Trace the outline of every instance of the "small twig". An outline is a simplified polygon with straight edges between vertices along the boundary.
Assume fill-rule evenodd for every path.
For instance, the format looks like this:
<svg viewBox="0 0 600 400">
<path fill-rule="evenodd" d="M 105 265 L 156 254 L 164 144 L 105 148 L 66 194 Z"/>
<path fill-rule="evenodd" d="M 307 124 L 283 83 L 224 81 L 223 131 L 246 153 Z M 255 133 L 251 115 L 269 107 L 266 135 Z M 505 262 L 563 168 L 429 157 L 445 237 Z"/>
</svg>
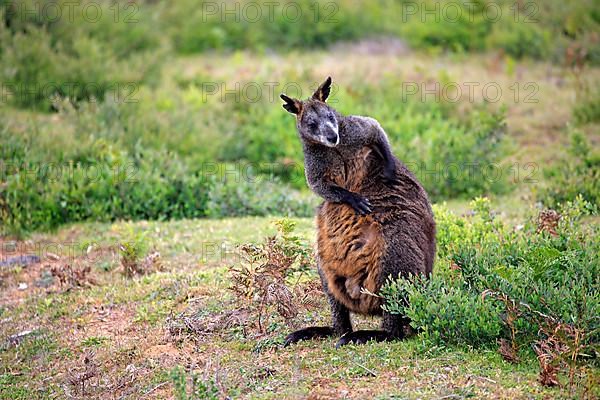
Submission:
<svg viewBox="0 0 600 400">
<path fill-rule="evenodd" d="M 524 308 L 531 313 L 544 319 L 556 323 L 561 322 L 556 318 L 533 309 L 530 305 L 521 301 L 517 301 L 508 297 L 505 293 L 499 292 L 494 291 L 490 289 L 485 289 L 481 295 L 484 300 L 488 295 L 504 302 L 509 302 L 514 306 L 520 306 Z"/>
<path fill-rule="evenodd" d="M 166 381 L 157 385 L 151 389 L 142 394 L 141 398 L 142 398 L 148 395 L 156 390 L 169 383 L 169 381 Z"/>
<path fill-rule="evenodd" d="M 377 373 L 361 364 L 353 361 L 353 363 L 362 368 L 366 371 L 370 373 L 373 377 L 376 377 L 377 375 Z"/>
<path fill-rule="evenodd" d="M 497 381 L 494 380 L 486 377 L 480 376 L 474 376 L 472 377 L 478 378 L 491 383 L 496 384 L 497 384 Z"/>
<path fill-rule="evenodd" d="M 379 298 L 383 298 L 383 296 L 376 294 L 370 291 L 366 288 L 365 287 L 361 287 L 360 293 L 363 294 L 374 297 Z"/>
</svg>

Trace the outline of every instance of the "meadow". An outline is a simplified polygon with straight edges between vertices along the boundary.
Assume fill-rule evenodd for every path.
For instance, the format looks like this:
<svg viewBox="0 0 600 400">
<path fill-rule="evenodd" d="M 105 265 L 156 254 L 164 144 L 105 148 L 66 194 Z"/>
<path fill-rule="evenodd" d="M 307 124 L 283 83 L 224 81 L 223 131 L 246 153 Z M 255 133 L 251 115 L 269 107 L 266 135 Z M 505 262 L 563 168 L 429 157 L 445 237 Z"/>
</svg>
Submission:
<svg viewBox="0 0 600 400">
<path fill-rule="evenodd" d="M 0 399 L 69 398 L 146 399 L 291 398 L 329 399 L 596 398 L 600 395 L 600 262 L 598 205 L 600 201 L 600 9 L 595 2 L 450 1 L 212 2 L 5 1 L 0 0 Z M 407 278 L 389 282 L 381 291 L 387 311 L 408 315 L 419 335 L 403 341 L 334 348 L 333 341 L 302 342 L 290 348 L 281 347 L 286 334 L 300 326 L 328 324 L 329 312 L 314 265 L 314 212 L 320 201 L 306 186 L 301 146 L 292 117 L 281 108 L 280 92 L 305 99 L 329 75 L 335 82 L 329 102 L 342 113 L 376 117 L 388 134 L 394 152 L 416 174 L 432 199 L 438 231 L 437 258 L 432 279 Z M 355 317 L 357 327 L 376 327 L 377 318 Z"/>
</svg>

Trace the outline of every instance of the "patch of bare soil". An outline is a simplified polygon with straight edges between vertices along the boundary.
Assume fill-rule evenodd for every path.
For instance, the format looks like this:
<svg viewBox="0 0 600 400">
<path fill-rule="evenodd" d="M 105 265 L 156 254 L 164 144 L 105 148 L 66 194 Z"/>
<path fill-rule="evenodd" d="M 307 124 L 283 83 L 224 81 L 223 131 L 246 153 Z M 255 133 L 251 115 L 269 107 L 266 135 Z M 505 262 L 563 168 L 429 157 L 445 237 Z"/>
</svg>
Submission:
<svg viewBox="0 0 600 400">
<path fill-rule="evenodd" d="M 111 305 L 99 304 L 91 307 L 88 313 L 74 320 L 67 317 L 60 324 L 64 330 L 60 339 L 63 346 L 73 350 L 79 358 L 54 366 L 60 373 L 57 378 L 66 394 L 75 398 L 118 398 L 136 393 L 148 392 L 148 398 L 159 398 L 171 389 L 165 384 L 158 384 L 146 390 L 150 380 L 155 374 L 157 368 L 168 370 L 188 358 L 192 351 L 189 347 L 178 348 L 173 344 L 165 340 L 165 335 L 161 326 L 153 326 L 135 320 L 136 312 L 135 304 L 127 304 Z M 101 344 L 97 346 L 89 345 L 89 339 L 101 340 Z"/>
<path fill-rule="evenodd" d="M 52 248 L 42 242 L 24 241 L 0 241 L 0 286 L 2 290 L 0 294 L 0 304 L 7 306 L 16 306 L 29 297 L 37 297 L 52 293 L 87 287 L 97 284 L 97 278 L 92 268 L 94 264 L 104 259 L 114 259 L 114 249 L 89 249 L 89 251 L 76 254 L 67 250 L 67 254 L 60 254 L 61 247 L 54 244 Z M 50 250 L 56 249 L 56 253 Z"/>
</svg>

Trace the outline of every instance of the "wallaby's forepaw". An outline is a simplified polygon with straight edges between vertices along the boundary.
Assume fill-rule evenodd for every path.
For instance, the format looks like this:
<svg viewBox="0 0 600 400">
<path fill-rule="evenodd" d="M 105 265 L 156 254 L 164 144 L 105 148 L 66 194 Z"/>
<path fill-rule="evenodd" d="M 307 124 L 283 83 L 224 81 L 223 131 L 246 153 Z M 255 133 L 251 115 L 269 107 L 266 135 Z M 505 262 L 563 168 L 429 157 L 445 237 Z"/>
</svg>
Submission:
<svg viewBox="0 0 600 400">
<path fill-rule="evenodd" d="M 302 340 L 309 340 L 319 338 L 329 337 L 334 335 L 334 330 L 330 327 L 308 327 L 291 333 L 287 335 L 284 341 L 284 348 L 290 345 L 298 342 Z"/>
<path fill-rule="evenodd" d="M 363 215 L 370 214 L 372 211 L 372 206 L 369 200 L 359 195 L 354 193 L 350 193 L 346 199 L 344 199 L 346 203 L 348 203 L 358 214 Z"/>
<path fill-rule="evenodd" d="M 377 330 L 357 330 L 359 331 L 350 332 L 342 336 L 336 344 L 336 348 L 349 344 L 364 344 L 370 341 L 380 342 L 393 340 L 397 338 L 385 331 Z"/>
<path fill-rule="evenodd" d="M 388 169 L 384 170 L 383 175 L 383 182 L 388 186 L 396 186 L 400 184 L 400 181 L 396 173 L 396 172 L 395 168 L 391 169 Z"/>
</svg>

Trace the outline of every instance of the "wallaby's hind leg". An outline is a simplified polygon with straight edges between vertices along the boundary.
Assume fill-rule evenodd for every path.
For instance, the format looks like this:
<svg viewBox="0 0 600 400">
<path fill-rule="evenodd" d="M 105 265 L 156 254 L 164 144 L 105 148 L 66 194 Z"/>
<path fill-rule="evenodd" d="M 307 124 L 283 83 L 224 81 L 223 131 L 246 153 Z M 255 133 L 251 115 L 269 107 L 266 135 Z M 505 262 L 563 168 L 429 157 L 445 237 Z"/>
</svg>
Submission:
<svg viewBox="0 0 600 400">
<path fill-rule="evenodd" d="M 391 334 L 394 338 L 398 338 L 400 339 L 412 336 L 414 333 L 414 331 L 410 325 L 410 318 L 404 316 L 391 314 L 384 312 L 383 317 L 381 329 Z"/>
<path fill-rule="evenodd" d="M 333 330 L 335 335 L 340 336 L 352 331 L 353 330 L 350 317 L 350 313 L 348 309 L 342 304 L 335 299 L 332 295 L 328 295 L 328 297 L 332 313 L 332 318 Z"/>
<path fill-rule="evenodd" d="M 395 315 L 384 312 L 383 315 L 382 330 L 360 330 L 348 333 L 342 336 L 336 344 L 336 349 L 347 344 L 364 344 L 370 341 L 380 342 L 385 341 L 398 340 L 403 338 L 406 336 L 409 319 L 399 315 Z"/>
<path fill-rule="evenodd" d="M 352 332 L 352 326 L 350 318 L 349 309 L 339 302 L 329 293 L 327 285 L 324 279 L 321 279 L 325 293 L 327 293 L 329 303 L 331 308 L 332 316 L 332 327 L 308 327 L 291 333 L 285 338 L 284 347 L 302 340 L 307 340 L 335 336 L 341 336 L 349 332 Z"/>
<path fill-rule="evenodd" d="M 291 333 L 285 338 L 284 347 L 302 340 L 307 340 L 335 336 L 341 336 L 349 332 L 352 332 L 352 328 L 349 311 L 346 307 L 336 300 L 329 293 L 328 297 L 332 312 L 333 326 L 331 327 L 308 327 Z"/>
<path fill-rule="evenodd" d="M 303 340 L 310 340 L 320 338 L 330 337 L 334 335 L 333 328 L 326 326 L 315 326 L 301 329 L 293 332 L 287 335 L 284 340 L 284 347 L 285 347 Z"/>
<path fill-rule="evenodd" d="M 390 246 L 386 258 L 382 263 L 382 272 L 379 284 L 382 285 L 389 276 L 395 278 L 400 275 L 407 276 L 408 273 L 417 273 L 426 274 L 431 272 L 431 267 L 427 268 L 426 263 L 426 255 L 416 246 L 410 247 L 405 243 L 410 243 L 410 239 L 414 233 L 409 231 L 411 230 L 402 225 L 387 233 L 398 240 L 406 238 L 404 245 Z M 341 337 L 336 346 L 339 347 L 351 343 L 358 344 L 362 344 L 371 340 L 377 342 L 402 339 L 408 336 L 412 336 L 415 332 L 410 326 L 410 319 L 404 316 L 383 312 L 381 330 L 361 330 L 352 332 Z"/>
</svg>

